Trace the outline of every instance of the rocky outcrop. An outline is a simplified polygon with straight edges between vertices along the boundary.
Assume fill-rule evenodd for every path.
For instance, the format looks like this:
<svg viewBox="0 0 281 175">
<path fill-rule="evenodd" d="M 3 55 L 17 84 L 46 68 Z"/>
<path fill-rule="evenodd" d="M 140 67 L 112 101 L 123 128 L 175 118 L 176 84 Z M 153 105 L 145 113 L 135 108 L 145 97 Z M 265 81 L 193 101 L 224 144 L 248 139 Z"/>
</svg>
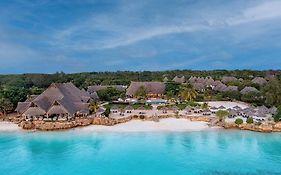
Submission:
<svg viewBox="0 0 281 175">
<path fill-rule="evenodd" d="M 259 132 L 281 132 L 281 122 L 274 124 L 276 123 L 270 124 L 272 123 L 264 123 L 259 125 L 253 124 L 244 124 L 238 125 L 234 123 L 228 123 L 223 122 L 218 124 L 218 126 L 220 126 L 226 129 L 236 129 L 247 130 Z"/>
<path fill-rule="evenodd" d="M 69 129 L 72 128 L 85 126 L 92 125 L 103 125 L 110 126 L 115 125 L 120 123 L 124 123 L 132 119 L 131 117 L 125 118 L 116 119 L 110 118 L 104 118 L 97 117 L 93 118 L 84 118 L 76 119 L 73 121 L 23 121 L 18 125 L 24 129 L 29 130 L 42 130 L 46 131 L 59 130 Z"/>
</svg>

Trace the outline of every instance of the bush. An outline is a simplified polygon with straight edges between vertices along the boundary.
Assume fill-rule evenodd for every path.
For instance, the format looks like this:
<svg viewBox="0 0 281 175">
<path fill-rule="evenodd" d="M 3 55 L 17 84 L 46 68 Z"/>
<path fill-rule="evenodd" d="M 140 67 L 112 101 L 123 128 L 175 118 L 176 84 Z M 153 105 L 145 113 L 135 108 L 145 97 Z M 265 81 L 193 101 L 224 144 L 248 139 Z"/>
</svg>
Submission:
<svg viewBox="0 0 281 175">
<path fill-rule="evenodd" d="M 109 117 L 109 116 L 111 112 L 109 107 L 107 107 L 105 111 L 104 110 L 103 114 L 105 117 Z"/>
<path fill-rule="evenodd" d="M 234 121 L 236 122 L 234 123 L 239 125 L 243 123 L 243 120 L 240 118 L 238 118 Z"/>
<path fill-rule="evenodd" d="M 253 117 L 249 117 L 249 119 L 248 117 L 246 121 L 248 124 L 252 124 L 254 121 L 253 122 Z"/>
</svg>

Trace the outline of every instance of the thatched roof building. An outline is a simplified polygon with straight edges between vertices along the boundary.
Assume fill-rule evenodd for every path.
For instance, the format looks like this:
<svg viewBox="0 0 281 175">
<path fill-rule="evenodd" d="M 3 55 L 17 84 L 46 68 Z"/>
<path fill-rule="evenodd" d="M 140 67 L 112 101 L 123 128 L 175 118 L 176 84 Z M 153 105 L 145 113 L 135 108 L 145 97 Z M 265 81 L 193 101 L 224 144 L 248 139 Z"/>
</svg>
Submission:
<svg viewBox="0 0 281 175">
<path fill-rule="evenodd" d="M 165 93 L 165 89 L 166 87 L 165 83 L 161 82 L 136 82 L 132 81 L 126 92 L 126 95 L 129 96 L 135 96 L 136 92 L 142 87 L 144 87 L 146 94 L 150 94 L 163 95 Z"/>
<path fill-rule="evenodd" d="M 86 92 L 79 89 L 71 83 L 53 83 L 41 94 L 32 99 L 29 99 L 24 102 L 19 102 L 16 111 L 21 114 L 25 116 L 41 116 L 60 115 L 62 114 L 71 117 L 75 116 L 77 114 L 89 114 L 88 103 L 90 99 L 90 95 Z"/>
<path fill-rule="evenodd" d="M 255 78 L 250 82 L 257 84 L 261 86 L 267 83 L 266 79 L 265 79 L 261 77 L 257 77 Z"/>
<path fill-rule="evenodd" d="M 238 91 L 238 87 L 236 86 L 229 86 L 227 87 L 222 91 L 227 92 Z"/>
<path fill-rule="evenodd" d="M 227 87 L 225 84 L 221 83 L 217 85 L 213 88 L 214 91 L 223 92 Z"/>
<path fill-rule="evenodd" d="M 261 92 L 254 87 L 246 87 L 240 91 L 241 94 L 245 94 L 254 93 L 259 93 Z"/>
<path fill-rule="evenodd" d="M 222 82 L 225 83 L 233 81 L 237 81 L 238 79 L 236 77 L 230 76 L 225 76 L 222 78 Z"/>
<path fill-rule="evenodd" d="M 184 76 L 181 77 L 175 76 L 173 79 L 174 82 L 181 83 L 181 84 L 185 82 L 186 81 Z"/>
</svg>

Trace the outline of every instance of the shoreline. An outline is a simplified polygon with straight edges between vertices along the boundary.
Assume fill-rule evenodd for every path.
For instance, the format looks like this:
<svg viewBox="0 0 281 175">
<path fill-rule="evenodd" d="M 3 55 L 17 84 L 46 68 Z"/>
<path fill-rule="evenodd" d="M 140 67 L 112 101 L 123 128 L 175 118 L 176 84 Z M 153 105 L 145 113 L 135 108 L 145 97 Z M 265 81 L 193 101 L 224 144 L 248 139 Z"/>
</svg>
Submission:
<svg viewBox="0 0 281 175">
<path fill-rule="evenodd" d="M 115 125 L 110 126 L 102 125 L 96 125 L 92 124 L 92 125 L 78 127 L 66 129 L 66 131 L 68 130 L 86 132 L 115 132 L 119 133 L 126 132 L 189 132 L 196 131 L 211 130 L 220 128 L 222 127 L 210 127 L 208 126 L 208 122 L 200 121 L 191 121 L 187 119 L 179 118 L 180 119 L 174 118 L 163 118 L 165 119 L 161 119 L 157 122 L 153 121 L 131 120 L 124 123 L 120 123 Z M 7 121 L 3 122 L 0 122 L 0 133 L 3 132 L 11 132 L 26 131 L 26 130 L 11 122 L 5 122 Z M 55 130 L 53 131 L 57 131 L 59 130 Z"/>
<path fill-rule="evenodd" d="M 245 130 L 257 132 L 264 132 L 268 133 L 275 132 L 281 132 L 281 122 L 277 123 L 273 125 L 265 124 L 257 125 L 244 123 L 240 125 L 233 123 L 224 123 L 220 122 L 210 127 L 210 123 L 204 118 L 185 118 L 163 117 L 159 121 L 145 120 L 135 119 L 113 120 L 102 120 L 98 118 L 95 119 L 90 122 L 88 120 L 84 121 L 80 121 L 79 125 L 71 125 L 70 127 L 55 129 L 43 129 L 37 126 L 39 128 L 25 128 L 20 125 L 7 121 L 0 121 L 0 133 L 11 132 L 21 132 L 30 131 L 34 132 L 55 131 L 95 132 L 112 132 L 118 133 L 149 132 L 183 132 L 206 131 L 211 130 L 222 129 L 226 130 L 231 129 L 241 130 Z M 49 123 L 43 123 L 42 126 L 49 125 L 53 126 L 55 124 Z"/>
<path fill-rule="evenodd" d="M 3 132 L 17 132 L 26 131 L 20 127 L 16 124 L 12 122 L 2 121 L 0 121 L 0 133 Z"/>
<path fill-rule="evenodd" d="M 207 130 L 211 130 L 220 128 L 222 127 L 210 127 L 208 126 L 208 122 L 198 121 L 192 121 L 185 119 L 167 118 L 165 119 L 160 119 L 159 122 L 150 121 L 132 120 L 125 123 L 122 123 L 111 126 L 97 125 L 91 125 L 84 127 L 76 128 L 72 129 L 75 130 L 83 132 L 113 132 L 120 133 L 127 132 L 131 133 L 138 132 L 190 132 Z"/>
</svg>

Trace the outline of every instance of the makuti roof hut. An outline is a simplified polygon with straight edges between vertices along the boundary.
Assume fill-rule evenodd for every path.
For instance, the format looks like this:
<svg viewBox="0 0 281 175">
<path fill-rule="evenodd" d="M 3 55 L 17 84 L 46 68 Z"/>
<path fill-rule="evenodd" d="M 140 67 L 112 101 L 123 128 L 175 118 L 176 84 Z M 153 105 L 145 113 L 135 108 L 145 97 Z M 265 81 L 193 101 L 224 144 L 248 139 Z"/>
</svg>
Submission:
<svg viewBox="0 0 281 175">
<path fill-rule="evenodd" d="M 260 91 L 253 87 L 246 87 L 239 92 L 242 94 L 248 94 L 253 92 L 254 93 L 260 93 Z"/>
<path fill-rule="evenodd" d="M 133 97 L 141 87 L 144 87 L 145 91 L 147 95 L 158 96 L 160 96 L 164 94 L 165 92 L 165 87 L 166 89 L 165 83 L 161 82 L 136 82 L 132 81 L 126 92 L 126 95 L 129 96 Z"/>
<path fill-rule="evenodd" d="M 236 86 L 230 86 L 226 87 L 223 91 L 225 92 L 229 92 L 238 91 L 238 87 Z"/>
<path fill-rule="evenodd" d="M 49 117 L 53 115 L 58 115 L 63 116 L 74 117 L 75 115 L 84 114 L 84 115 L 90 113 L 88 108 L 89 104 L 90 96 L 87 92 L 81 90 L 71 83 L 52 83 L 43 93 L 33 99 L 29 99 L 24 102 L 19 102 L 16 111 L 24 116 L 28 116 L 32 117 L 37 116 L 45 116 Z"/>
<path fill-rule="evenodd" d="M 180 77 L 176 76 L 173 78 L 173 81 L 177 83 L 181 83 L 181 84 L 185 82 L 186 81 L 184 76 Z"/>
<path fill-rule="evenodd" d="M 255 78 L 250 82 L 257 84 L 261 86 L 267 83 L 266 79 L 265 79 L 261 77 L 257 77 Z"/>
<path fill-rule="evenodd" d="M 225 76 L 222 78 L 222 82 L 225 83 L 233 81 L 237 81 L 238 79 L 236 77 L 230 76 Z"/>
</svg>

